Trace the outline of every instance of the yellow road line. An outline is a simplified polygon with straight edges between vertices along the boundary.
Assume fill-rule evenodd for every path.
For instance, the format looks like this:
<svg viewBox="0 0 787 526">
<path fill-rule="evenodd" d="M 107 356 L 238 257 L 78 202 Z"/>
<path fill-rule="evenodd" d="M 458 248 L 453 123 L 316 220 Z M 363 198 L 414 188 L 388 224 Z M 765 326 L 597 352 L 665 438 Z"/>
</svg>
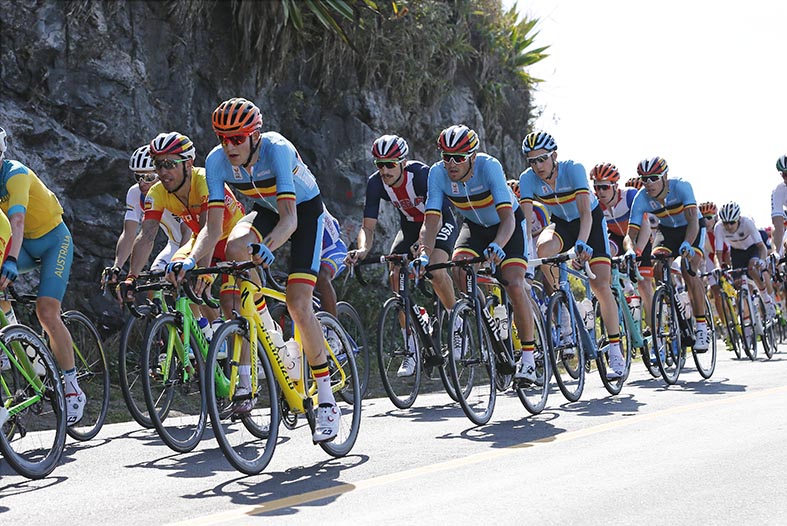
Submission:
<svg viewBox="0 0 787 526">
<path fill-rule="evenodd" d="M 515 454 L 519 449 L 542 445 L 565 442 L 664 417 L 719 405 L 724 405 L 748 399 L 764 397 L 787 390 L 787 386 L 781 386 L 760 391 L 756 391 L 719 399 L 703 401 L 656 411 L 652 413 L 629 416 L 610 422 L 574 431 L 565 432 L 554 436 L 537 439 L 512 445 L 505 448 L 490 450 L 468 456 L 375 477 L 353 483 L 349 483 L 277 499 L 260 505 L 248 506 L 240 506 L 231 510 L 175 523 L 179 525 L 212 525 L 235 521 L 243 518 L 301 505 L 361 489 L 369 489 L 425 475 L 457 468 Z"/>
</svg>

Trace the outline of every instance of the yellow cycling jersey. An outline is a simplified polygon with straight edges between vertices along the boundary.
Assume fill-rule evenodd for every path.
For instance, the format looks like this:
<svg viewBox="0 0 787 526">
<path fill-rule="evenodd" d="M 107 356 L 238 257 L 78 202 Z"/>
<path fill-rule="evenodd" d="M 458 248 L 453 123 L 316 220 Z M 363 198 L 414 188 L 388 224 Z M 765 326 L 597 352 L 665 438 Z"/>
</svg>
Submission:
<svg viewBox="0 0 787 526">
<path fill-rule="evenodd" d="M 173 214 L 182 218 L 196 235 L 200 230 L 200 220 L 208 209 L 208 192 L 204 167 L 193 167 L 192 172 L 188 202 L 188 208 L 173 194 L 167 191 L 161 182 L 156 182 L 149 190 L 144 202 L 144 220 L 151 219 L 160 221 L 164 210 L 168 210 Z M 222 229 L 222 239 L 227 237 L 235 225 L 245 214 L 244 207 L 236 198 L 229 188 L 225 183 L 224 200 L 224 209 Z"/>
<path fill-rule="evenodd" d="M 57 198 L 43 183 L 32 170 L 16 160 L 4 160 L 0 169 L 0 208 L 9 218 L 17 213 L 25 213 L 24 237 L 30 239 L 40 238 L 58 226 L 62 221 L 63 209 Z"/>
<path fill-rule="evenodd" d="M 0 262 L 4 261 L 10 247 L 10 242 L 12 233 L 10 223 L 4 212 L 0 212 L 0 255 L 2 255 L 2 259 L 0 259 Z"/>
</svg>

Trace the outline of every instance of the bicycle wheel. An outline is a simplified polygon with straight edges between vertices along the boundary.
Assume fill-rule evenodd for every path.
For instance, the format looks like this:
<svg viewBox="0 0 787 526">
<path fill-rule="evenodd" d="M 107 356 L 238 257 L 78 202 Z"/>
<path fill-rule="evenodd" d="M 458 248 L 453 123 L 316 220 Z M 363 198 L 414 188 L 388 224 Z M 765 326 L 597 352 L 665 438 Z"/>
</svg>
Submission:
<svg viewBox="0 0 787 526">
<path fill-rule="evenodd" d="M 138 311 L 143 314 L 144 318 L 138 318 L 134 316 L 129 317 L 121 333 L 119 345 L 118 360 L 119 383 L 123 397 L 130 414 L 135 421 L 143 427 L 150 429 L 154 427 L 147 411 L 142 384 L 141 374 L 142 353 L 145 347 L 147 330 L 153 319 L 150 306 L 145 305 L 137 307 Z"/>
<path fill-rule="evenodd" d="M 712 318 L 709 316 L 708 329 L 710 333 L 710 347 L 704 352 L 696 352 L 692 349 L 692 355 L 698 371 L 703 378 L 707 379 L 711 377 L 715 369 L 717 354 L 717 337 L 715 324 L 712 322 Z M 705 295 L 705 305 L 706 313 L 712 313 L 709 299 Z"/>
<path fill-rule="evenodd" d="M 435 343 L 438 347 L 443 359 L 443 365 L 437 368 L 441 382 L 445 390 L 451 399 L 457 402 L 459 401 L 448 371 L 448 354 L 451 349 L 452 336 L 449 324 L 450 320 L 450 313 L 443 308 L 439 308 L 439 318 L 433 327 L 433 331 Z"/>
<path fill-rule="evenodd" d="M 142 375 L 144 394 L 149 415 L 161 439 L 173 450 L 181 453 L 193 450 L 201 439 L 204 433 L 207 421 L 206 397 L 204 388 L 204 358 L 197 348 L 192 352 L 186 350 L 184 359 L 176 350 L 176 344 L 180 345 L 183 340 L 182 326 L 174 314 L 161 314 L 152 323 L 146 339 L 146 347 L 143 353 L 142 370 L 150 373 Z M 169 408 L 164 419 L 164 407 Z"/>
<path fill-rule="evenodd" d="M 722 312 L 723 321 L 726 331 L 726 335 L 733 350 L 737 358 L 741 359 L 742 341 L 742 334 L 739 332 L 738 327 L 733 310 L 733 304 L 731 298 L 722 290 L 721 294 Z"/>
<path fill-rule="evenodd" d="M 514 381 L 514 388 L 522 404 L 533 415 L 541 413 L 545 407 L 548 397 L 551 372 L 550 361 L 547 355 L 547 341 L 545 329 L 537 303 L 531 298 L 531 305 L 535 314 L 535 340 L 534 359 L 536 366 L 536 383 L 526 384 Z"/>
<path fill-rule="evenodd" d="M 68 435 L 77 440 L 84 441 L 94 438 L 98 433 L 103 425 L 108 409 L 110 397 L 110 374 L 107 361 L 99 334 L 92 322 L 81 312 L 71 310 L 62 314 L 63 321 L 70 333 L 72 338 L 79 386 L 86 396 L 86 403 L 82 419 L 74 425 L 67 428 Z"/>
<path fill-rule="evenodd" d="M 399 298 L 393 297 L 386 301 L 380 314 L 378 329 L 377 356 L 382 384 L 391 401 L 397 408 L 404 409 L 412 406 L 420 390 L 421 364 L 421 343 L 415 332 L 409 313 L 405 311 Z M 398 376 L 404 360 L 415 360 L 414 373 L 407 376 Z M 405 330 L 401 327 L 402 319 L 405 323 L 409 342 L 405 341 Z"/>
<path fill-rule="evenodd" d="M 746 354 L 752 361 L 756 359 L 757 349 L 757 332 L 755 328 L 753 313 L 753 307 L 750 295 L 743 290 L 738 292 L 738 304 L 737 304 L 741 330 L 743 334 L 742 340 L 743 344 L 743 349 Z"/>
<path fill-rule="evenodd" d="M 505 392 L 512 384 L 513 380 L 513 376 L 516 366 L 516 361 L 512 344 L 511 334 L 513 329 L 513 323 L 512 308 L 510 304 L 506 305 L 508 333 L 508 338 L 500 343 L 503 345 L 505 358 L 509 363 L 514 365 L 514 371 L 508 372 L 502 372 L 511 368 L 506 365 L 501 366 L 500 357 L 495 353 L 496 364 L 495 371 L 495 381 L 496 389 L 500 392 Z M 491 296 L 488 296 L 484 307 L 490 316 L 494 316 L 495 299 Z"/>
<path fill-rule="evenodd" d="M 560 390 L 565 398 L 572 402 L 576 402 L 580 397 L 584 388 L 585 376 L 585 356 L 580 336 L 578 324 L 576 318 L 569 315 L 569 300 L 564 291 L 558 290 L 551 295 L 547 308 L 547 316 L 546 331 L 549 355 L 553 375 Z"/>
<path fill-rule="evenodd" d="M 257 390 L 252 396 L 253 404 L 251 411 L 240 415 L 233 412 L 233 402 L 229 395 L 231 372 L 229 368 L 233 359 L 225 360 L 224 366 L 218 358 L 219 350 L 225 349 L 229 358 L 240 355 L 240 348 L 249 346 L 247 321 L 237 319 L 224 323 L 214 334 L 209 348 L 205 375 L 206 385 L 213 387 L 206 389 L 206 402 L 212 428 L 217 441 L 226 458 L 234 468 L 247 475 L 258 474 L 263 471 L 272 458 L 278 438 L 280 414 L 279 394 L 269 359 L 261 343 L 258 343 Z"/>
<path fill-rule="evenodd" d="M 620 377 L 616 379 L 609 379 L 607 376 L 609 369 L 609 354 L 606 349 L 609 344 L 608 330 L 603 321 L 599 302 L 594 298 L 594 309 L 596 322 L 594 326 L 595 340 L 598 351 L 596 362 L 597 369 L 602 382 L 607 391 L 613 395 L 619 394 L 629 374 L 631 361 L 631 347 L 628 333 L 622 311 L 622 307 L 616 295 L 613 295 L 617 307 L 619 322 L 616 329 L 620 336 L 620 348 L 625 364 L 624 374 Z"/>
<path fill-rule="evenodd" d="M 771 359 L 776 348 L 776 334 L 774 324 L 774 318 L 770 318 L 767 313 L 767 310 L 764 301 L 758 293 L 756 301 L 758 319 L 758 325 L 761 325 L 761 339 L 764 351 L 768 359 Z"/>
<path fill-rule="evenodd" d="M 449 324 L 452 328 L 452 349 L 449 355 L 449 373 L 456 393 L 460 394 L 459 402 L 466 416 L 477 425 L 482 425 L 488 422 L 493 412 L 496 398 L 496 371 L 492 348 L 483 318 L 479 321 L 475 305 L 465 298 L 456 303 L 452 311 Z"/>
<path fill-rule="evenodd" d="M 0 330 L 0 352 L 7 355 L 11 367 L 0 371 L 0 411 L 4 414 L 5 422 L 0 429 L 0 450 L 4 458 L 18 474 L 31 479 L 41 479 L 51 473 L 58 464 L 65 446 L 66 428 L 65 395 L 59 371 L 45 343 L 30 329 L 21 325 L 11 325 Z M 27 356 L 27 360 L 15 358 L 22 353 Z"/>
<path fill-rule="evenodd" d="M 356 367 L 358 372 L 361 397 L 365 396 L 368 386 L 371 370 L 371 360 L 366 331 L 358 313 L 352 305 L 344 301 L 337 302 L 337 317 L 348 337 L 354 355 Z"/>
<path fill-rule="evenodd" d="M 652 312 L 652 320 L 654 351 L 657 365 L 665 382 L 669 385 L 673 385 L 677 382 L 683 363 L 683 350 L 676 306 L 671 300 L 664 286 L 660 286 L 654 295 Z"/>
<path fill-rule="evenodd" d="M 340 421 L 339 432 L 333 440 L 320 443 L 320 447 L 328 454 L 335 457 L 342 457 L 350 452 L 356 441 L 359 432 L 362 406 L 362 391 L 360 385 L 360 376 L 357 370 L 353 346 L 342 325 L 335 317 L 325 312 L 318 312 L 317 318 L 324 330 L 328 330 L 336 334 L 340 342 L 341 348 L 333 350 L 336 360 L 329 357 L 328 361 L 332 388 L 336 397 L 336 403 L 340 413 Z M 339 355 L 344 355 L 345 359 L 339 360 Z M 342 372 L 345 377 L 342 388 Z"/>
</svg>

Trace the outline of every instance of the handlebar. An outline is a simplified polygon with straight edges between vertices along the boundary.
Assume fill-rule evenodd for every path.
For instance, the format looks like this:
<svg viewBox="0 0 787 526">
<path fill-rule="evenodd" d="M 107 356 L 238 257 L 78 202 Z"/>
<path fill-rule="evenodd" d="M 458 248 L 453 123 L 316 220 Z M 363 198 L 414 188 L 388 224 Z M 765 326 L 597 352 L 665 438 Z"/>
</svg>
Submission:
<svg viewBox="0 0 787 526">
<path fill-rule="evenodd" d="M 533 259 L 528 262 L 529 265 L 536 266 L 546 264 L 556 266 L 561 264 L 569 260 L 575 259 L 578 257 L 574 249 L 572 248 L 565 252 L 549 257 Z M 589 264 L 589 261 L 584 261 L 583 269 L 589 279 L 593 280 L 596 279 L 596 275 L 592 271 Z"/>
</svg>

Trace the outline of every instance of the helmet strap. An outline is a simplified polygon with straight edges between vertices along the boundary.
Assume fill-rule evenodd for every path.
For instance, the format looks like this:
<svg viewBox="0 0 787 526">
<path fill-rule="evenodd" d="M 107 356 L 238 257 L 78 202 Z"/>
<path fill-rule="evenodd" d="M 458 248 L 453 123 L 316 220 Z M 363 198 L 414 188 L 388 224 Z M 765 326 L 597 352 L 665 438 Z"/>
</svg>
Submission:
<svg viewBox="0 0 787 526">
<path fill-rule="evenodd" d="M 183 162 L 182 165 L 182 172 L 183 176 L 181 182 L 178 186 L 178 187 L 168 193 L 175 194 L 182 188 L 185 183 L 187 177 L 186 166 L 187 162 Z"/>
<path fill-rule="evenodd" d="M 549 175 L 546 177 L 546 181 L 551 181 L 552 179 L 556 174 L 557 170 L 557 166 L 554 160 L 554 158 L 551 158 L 551 154 L 550 156 L 552 164 L 552 168 Z"/>
<path fill-rule="evenodd" d="M 251 145 L 250 152 L 248 157 L 246 161 L 242 166 L 247 169 L 254 155 L 258 150 L 261 144 L 261 135 L 255 145 L 253 140 L 250 135 Z"/>
</svg>

